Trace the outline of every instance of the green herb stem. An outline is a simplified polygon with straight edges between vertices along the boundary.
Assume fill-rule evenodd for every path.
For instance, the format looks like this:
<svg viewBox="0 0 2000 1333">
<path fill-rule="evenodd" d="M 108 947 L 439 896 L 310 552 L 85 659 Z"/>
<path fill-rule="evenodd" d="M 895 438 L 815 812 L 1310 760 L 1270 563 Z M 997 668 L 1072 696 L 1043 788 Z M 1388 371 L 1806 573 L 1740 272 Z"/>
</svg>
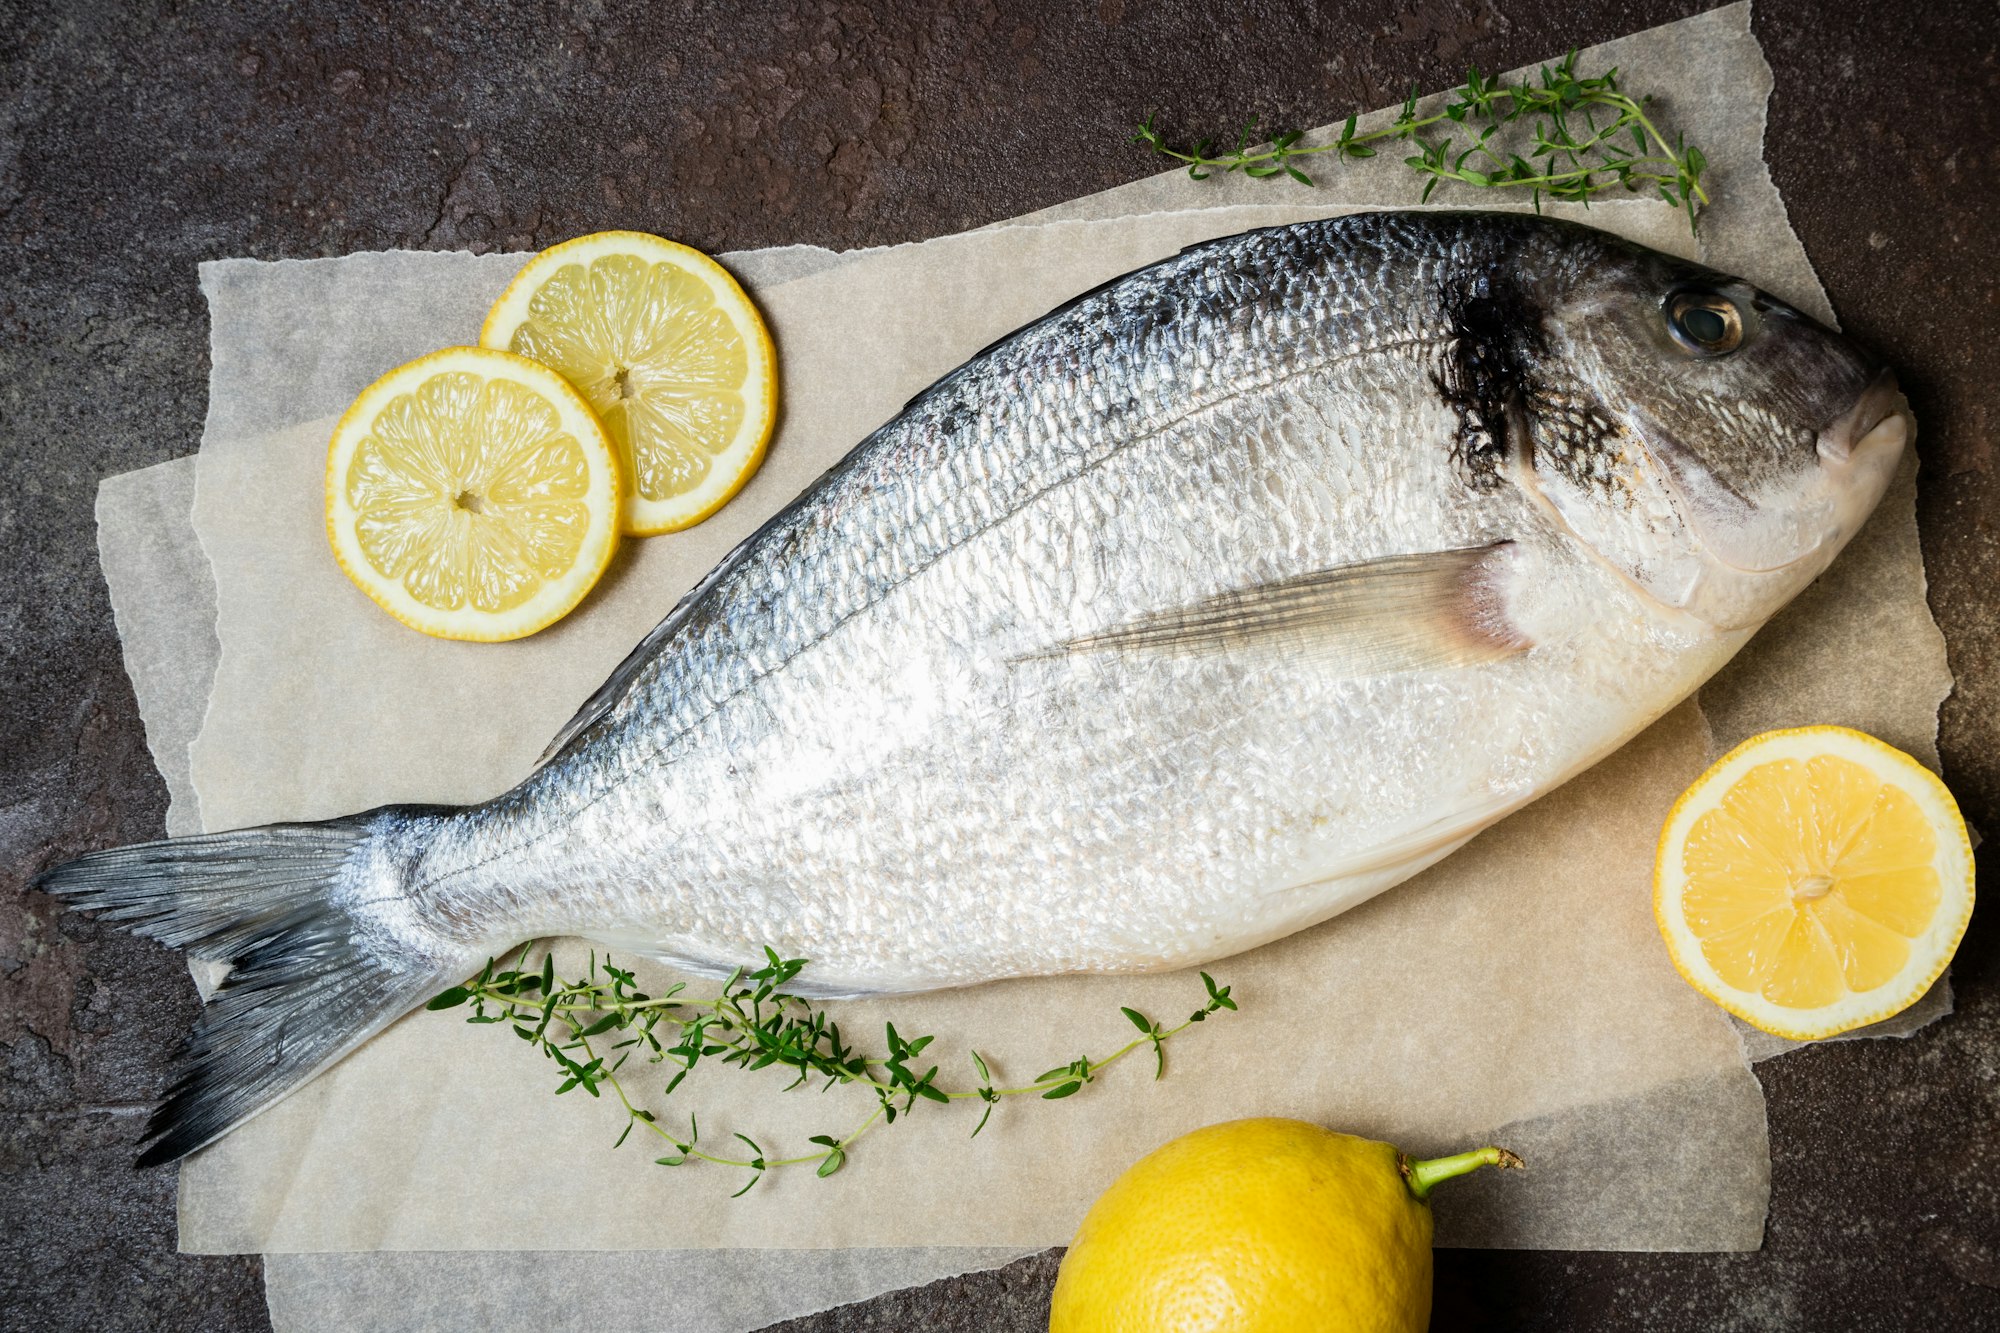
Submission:
<svg viewBox="0 0 2000 1333">
<path fill-rule="evenodd" d="M 766 966 L 732 974 L 715 996 L 689 997 L 679 983 L 657 998 L 638 991 L 633 974 L 592 953 L 587 976 L 559 983 L 550 954 L 530 968 L 527 945 L 505 967 L 491 959 L 478 976 L 433 998 L 431 1010 L 472 1005 L 471 1024 L 506 1024 L 558 1065 L 562 1078 L 558 1095 L 579 1088 L 596 1098 L 608 1087 L 627 1114 L 619 1145 L 640 1125 L 674 1151 L 657 1162 L 677 1166 L 693 1160 L 750 1170 L 744 1191 L 775 1167 L 816 1164 L 822 1177 L 841 1169 L 851 1146 L 871 1130 L 909 1114 L 919 1100 L 947 1103 L 977 1099 L 987 1106 L 972 1134 L 978 1135 L 1000 1100 L 1035 1095 L 1050 1100 L 1064 1099 L 1143 1046 L 1155 1050 L 1157 1078 L 1164 1074 L 1163 1043 L 1220 1010 L 1237 1008 L 1227 989 L 1203 974 L 1205 1005 L 1177 1026 L 1163 1027 L 1132 1008 L 1122 1010 L 1141 1034 L 1103 1058 L 1082 1057 L 1018 1086 L 997 1087 L 985 1059 L 971 1052 L 980 1083 L 971 1089 L 938 1088 L 936 1065 L 919 1075 L 910 1066 L 934 1038 L 903 1038 L 891 1023 L 885 1025 L 886 1056 L 852 1050 L 825 1012 L 782 989 L 806 964 L 766 950 Z M 700 1128 L 692 1116 L 685 1136 L 669 1129 L 651 1112 L 636 1104 L 618 1073 L 636 1050 L 650 1063 L 674 1066 L 667 1095 L 704 1059 L 754 1070 L 782 1064 L 798 1074 L 787 1091 L 816 1077 L 873 1090 L 877 1104 L 869 1116 L 845 1135 L 813 1135 L 818 1150 L 774 1158 L 744 1134 L 731 1135 L 751 1148 L 749 1157 L 699 1147 Z"/>
<path fill-rule="evenodd" d="M 1436 1159 L 1418 1161 L 1399 1155 L 1399 1165 L 1410 1193 L 1420 1201 L 1427 1200 L 1432 1189 L 1438 1184 L 1487 1166 L 1493 1166 L 1505 1169 L 1524 1169 L 1522 1158 L 1505 1149 L 1488 1146 Z"/>
<path fill-rule="evenodd" d="M 1646 110 L 1649 99 L 1636 99 L 1619 89 L 1617 69 L 1590 78 L 1577 76 L 1575 50 L 1556 66 L 1541 68 L 1540 82 L 1515 85 L 1482 76 L 1475 66 L 1437 113 L 1419 118 L 1414 89 L 1391 125 L 1359 134 L 1352 114 L 1334 142 L 1302 146 L 1303 131 L 1287 130 L 1263 145 L 1252 145 L 1255 117 L 1241 129 L 1234 150 L 1216 154 L 1213 141 L 1205 139 L 1186 152 L 1167 145 L 1149 117 L 1133 137 L 1158 153 L 1185 164 L 1192 179 L 1204 179 L 1220 170 L 1265 180 L 1283 175 L 1310 185 L 1296 160 L 1330 153 L 1347 160 L 1376 156 L 1376 145 L 1404 140 L 1419 150 L 1403 162 L 1427 178 L 1423 200 L 1444 180 L 1481 188 L 1529 190 L 1538 211 L 1543 196 L 1588 204 L 1591 198 L 1611 189 L 1652 193 L 1685 212 L 1692 230 L 1698 227 L 1697 207 L 1710 201 L 1701 179 L 1708 163 L 1699 149 L 1667 135 Z M 1523 119 L 1531 123 L 1534 144 L 1525 158 L 1509 148 L 1500 133 L 1506 127 Z M 1436 138 L 1432 130 L 1464 125 L 1470 140 L 1462 149 L 1452 132 Z"/>
</svg>

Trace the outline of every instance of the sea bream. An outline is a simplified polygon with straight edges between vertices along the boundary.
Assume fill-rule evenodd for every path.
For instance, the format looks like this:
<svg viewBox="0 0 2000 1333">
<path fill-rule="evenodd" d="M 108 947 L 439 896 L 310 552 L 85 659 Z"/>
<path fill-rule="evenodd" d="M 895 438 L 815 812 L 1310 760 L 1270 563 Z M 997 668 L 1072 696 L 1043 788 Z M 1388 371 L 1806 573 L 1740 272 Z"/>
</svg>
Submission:
<svg viewBox="0 0 2000 1333">
<path fill-rule="evenodd" d="M 908 991 L 1035 974 L 1180 968 L 1240 951 L 1331 917 L 1437 861 L 1492 823 L 1597 761 L 1689 694 L 1834 558 L 1881 497 L 1912 430 L 1893 378 L 1870 354 L 1749 284 L 1581 226 L 1513 214 L 1381 213 L 1262 230 L 1201 245 L 1086 294 L 989 348 L 924 392 L 727 558 L 650 633 L 512 791 L 474 808 L 392 806 L 337 820 L 221 833 L 100 852 L 47 872 L 40 884 L 156 938 L 233 964 L 151 1129 L 145 1162 L 181 1157 L 277 1099 L 428 997 L 524 939 L 575 934 L 711 974 L 778 952 L 811 960 L 798 985 L 819 994 Z"/>
</svg>

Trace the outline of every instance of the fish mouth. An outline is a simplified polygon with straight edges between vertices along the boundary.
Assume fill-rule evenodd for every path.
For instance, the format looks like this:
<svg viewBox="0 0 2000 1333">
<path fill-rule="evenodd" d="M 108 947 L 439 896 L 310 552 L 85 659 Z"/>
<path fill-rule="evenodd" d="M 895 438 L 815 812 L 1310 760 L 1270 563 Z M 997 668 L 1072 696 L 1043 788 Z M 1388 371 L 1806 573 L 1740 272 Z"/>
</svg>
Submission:
<svg viewBox="0 0 2000 1333">
<path fill-rule="evenodd" d="M 1766 503 L 1732 488 L 1703 485 L 1705 474 L 1686 466 L 1671 447 L 1661 455 L 1666 474 L 1706 555 L 1719 569 L 1750 576 L 1823 569 L 1877 506 L 1914 431 L 1914 422 L 1893 370 L 1882 368 L 1848 407 L 1819 430 L 1815 444 L 1819 467 L 1798 475 L 1797 480 Z"/>
<path fill-rule="evenodd" d="M 1886 492 L 1916 429 L 1913 417 L 1893 371 L 1884 368 L 1850 408 L 1821 431 L 1816 445 L 1831 504 L 1824 544 L 1830 547 L 1827 560 L 1862 526 Z"/>
<path fill-rule="evenodd" d="M 1683 600 L 1680 608 L 1723 631 L 1751 628 L 1765 620 L 1776 607 L 1825 569 L 1869 518 L 1889 488 L 1916 427 L 1894 372 L 1883 368 L 1853 402 L 1819 432 L 1816 443 L 1819 467 L 1801 478 L 1804 489 L 1793 497 L 1791 532 L 1800 537 L 1811 536 L 1794 555 L 1759 545 L 1752 526 L 1749 541 L 1733 542 L 1712 533 L 1704 542 L 1710 566 Z M 1783 538 L 1787 527 L 1781 524 L 1771 526 L 1768 535 Z"/>
<path fill-rule="evenodd" d="M 1656 460 L 1664 497 L 1692 539 L 1696 568 L 1678 563 L 1649 580 L 1596 550 L 1545 491 L 1527 450 L 1517 459 L 1522 487 L 1567 531 L 1650 602 L 1724 632 L 1752 628 L 1826 567 L 1869 517 L 1887 491 L 1916 428 L 1893 371 L 1882 368 L 1850 404 L 1816 434 L 1817 457 L 1793 475 L 1792 490 L 1766 506 L 1709 478 L 1677 441 L 1649 421 L 1647 451 Z"/>
<path fill-rule="evenodd" d="M 1821 431 L 1817 441 L 1817 450 L 1824 464 L 1835 469 L 1854 467 L 1868 455 L 1897 457 L 1911 436 L 1914 423 L 1894 372 L 1884 368 L 1850 408 Z"/>
</svg>

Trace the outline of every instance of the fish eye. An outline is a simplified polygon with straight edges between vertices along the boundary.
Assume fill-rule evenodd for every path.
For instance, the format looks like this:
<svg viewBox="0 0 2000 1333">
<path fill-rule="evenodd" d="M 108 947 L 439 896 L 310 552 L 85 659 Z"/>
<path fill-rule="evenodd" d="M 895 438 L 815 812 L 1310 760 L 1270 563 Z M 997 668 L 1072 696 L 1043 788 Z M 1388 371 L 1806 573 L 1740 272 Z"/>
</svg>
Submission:
<svg viewBox="0 0 2000 1333">
<path fill-rule="evenodd" d="M 1668 331 L 1682 349 L 1700 358 L 1720 357 L 1735 351 L 1743 343 L 1744 329 L 1741 312 L 1731 299 L 1717 291 L 1686 290 L 1672 293 L 1663 305 Z"/>
</svg>

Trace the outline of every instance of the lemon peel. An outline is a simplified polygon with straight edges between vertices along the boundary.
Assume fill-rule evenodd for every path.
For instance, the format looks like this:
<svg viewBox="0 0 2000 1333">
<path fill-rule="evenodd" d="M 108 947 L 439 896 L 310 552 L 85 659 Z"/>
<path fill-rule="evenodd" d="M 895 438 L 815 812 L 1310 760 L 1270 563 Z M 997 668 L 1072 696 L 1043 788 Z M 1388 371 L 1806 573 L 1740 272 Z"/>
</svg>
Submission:
<svg viewBox="0 0 2000 1333">
<path fill-rule="evenodd" d="M 1220 1333 L 1325 1333 L 1329 1330 L 1367 1330 L 1371 1333 L 1419 1333 L 1428 1326 L 1432 1295 L 1432 1214 L 1426 1198 L 1438 1183 L 1488 1165 L 1520 1168 L 1520 1158 L 1492 1146 L 1428 1161 L 1414 1161 L 1395 1147 L 1290 1119 L 1258 1118 L 1213 1125 L 1175 1139 L 1136 1162 L 1092 1205 L 1062 1262 L 1051 1304 L 1050 1333 L 1116 1333 L 1141 1329 L 1202 1329 Z"/>
<path fill-rule="evenodd" d="M 617 546 L 622 485 L 617 454 L 588 404 L 562 377 L 538 363 L 499 350 L 459 347 L 433 353 L 391 370 L 363 391 L 339 421 L 329 441 L 325 488 L 326 531 L 334 557 L 355 585 L 402 623 L 435 637 L 490 642 L 521 638 L 545 627 L 572 610 L 598 580 Z"/>
<path fill-rule="evenodd" d="M 1766 1033 L 1801 1041 L 1827 1037 L 1891 1017 L 1921 998 L 1947 967 L 1969 921 L 1974 899 L 1974 863 L 1965 823 L 1945 785 L 1914 758 L 1866 734 L 1843 727 L 1816 726 L 1764 733 L 1734 748 L 1691 785 L 1675 805 L 1662 829 L 1653 877 L 1655 915 L 1675 967 L 1695 990 Z"/>
<path fill-rule="evenodd" d="M 630 483 L 621 522 L 628 535 L 651 535 L 687 528 L 710 516 L 739 491 L 761 464 L 776 418 L 776 354 L 761 316 L 735 279 L 714 260 L 689 247 L 638 231 L 606 231 L 566 241 L 533 257 L 493 305 L 479 336 L 482 346 L 512 351 L 549 365 L 570 380 L 598 414 L 619 451 Z"/>
</svg>

